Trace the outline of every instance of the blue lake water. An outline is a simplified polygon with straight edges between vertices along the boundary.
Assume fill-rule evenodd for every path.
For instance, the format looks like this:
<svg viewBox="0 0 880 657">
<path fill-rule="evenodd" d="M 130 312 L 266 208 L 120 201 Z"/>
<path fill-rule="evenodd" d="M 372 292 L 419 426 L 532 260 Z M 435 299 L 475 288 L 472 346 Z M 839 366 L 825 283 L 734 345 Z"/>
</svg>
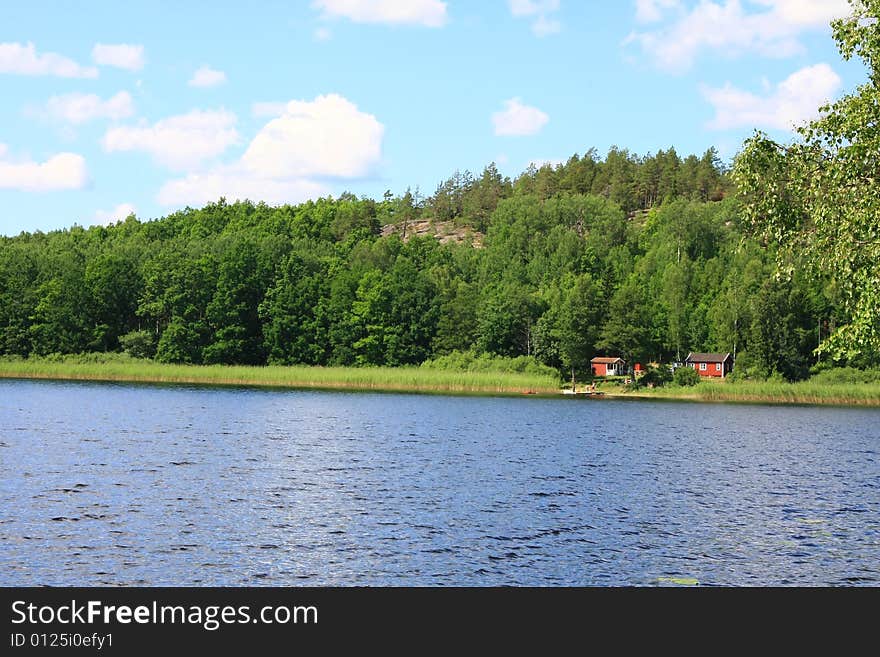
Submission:
<svg viewBox="0 0 880 657">
<path fill-rule="evenodd" d="M 649 585 L 686 577 L 707 585 L 880 585 L 880 411 L 872 409 L 523 398 L 460 397 L 20 381 L 0 380 L 0 585 Z"/>
</svg>

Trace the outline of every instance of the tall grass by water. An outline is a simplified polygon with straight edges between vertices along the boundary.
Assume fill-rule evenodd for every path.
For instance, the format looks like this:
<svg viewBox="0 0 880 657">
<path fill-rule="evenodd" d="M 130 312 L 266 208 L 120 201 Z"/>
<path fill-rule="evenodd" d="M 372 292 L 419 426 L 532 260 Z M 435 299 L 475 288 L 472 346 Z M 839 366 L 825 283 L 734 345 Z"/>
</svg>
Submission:
<svg viewBox="0 0 880 657">
<path fill-rule="evenodd" d="M 412 392 L 496 394 L 553 393 L 559 390 L 559 379 L 545 373 L 452 370 L 411 367 L 352 367 L 181 365 L 160 363 L 112 354 L 87 354 L 78 356 L 19 359 L 0 359 L 0 377 L 78 380 L 240 385 Z"/>
<path fill-rule="evenodd" d="M 772 381 L 748 381 L 717 385 L 704 383 L 697 387 L 701 398 L 709 400 L 760 401 L 787 403 L 812 403 L 867 405 L 880 406 L 880 383 L 829 383 L 818 380 L 811 379 L 792 383 Z"/>
<path fill-rule="evenodd" d="M 827 381 L 818 376 L 808 380 L 790 383 L 782 381 L 721 381 L 703 382 L 693 387 L 670 386 L 632 393 L 639 396 L 684 399 L 699 401 L 730 401 L 805 404 L 824 404 L 880 406 L 880 382 L 855 382 Z"/>
<path fill-rule="evenodd" d="M 550 368 L 537 367 L 509 359 L 491 363 L 484 358 L 460 363 L 436 360 L 419 367 L 356 367 L 177 365 L 132 358 L 123 354 L 86 354 L 24 359 L 13 357 L 0 358 L 0 377 L 13 378 L 268 386 L 278 387 L 403 392 L 478 394 L 517 394 L 530 393 L 551 394 L 560 392 L 560 380 Z M 628 391 L 616 385 L 604 384 L 599 387 L 608 396 L 678 399 L 695 401 L 740 402 L 880 406 L 880 372 L 838 368 L 822 372 L 805 381 L 791 383 L 779 380 L 757 381 L 706 381 L 692 387 L 669 385 L 652 389 L 641 388 L 637 391 Z"/>
</svg>

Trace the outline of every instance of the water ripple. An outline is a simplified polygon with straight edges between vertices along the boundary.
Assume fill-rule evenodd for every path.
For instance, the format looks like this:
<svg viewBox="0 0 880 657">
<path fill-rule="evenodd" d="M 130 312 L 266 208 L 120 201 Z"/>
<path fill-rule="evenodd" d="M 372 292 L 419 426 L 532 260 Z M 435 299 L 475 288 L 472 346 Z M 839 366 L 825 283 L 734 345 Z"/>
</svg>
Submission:
<svg viewBox="0 0 880 657">
<path fill-rule="evenodd" d="M 616 402 L 574 403 L 570 400 L 470 398 L 46 382 L 0 381 L 0 547 L 0 585 L 683 585 L 878 585 L 880 581 L 880 438 L 878 410 Z"/>
</svg>

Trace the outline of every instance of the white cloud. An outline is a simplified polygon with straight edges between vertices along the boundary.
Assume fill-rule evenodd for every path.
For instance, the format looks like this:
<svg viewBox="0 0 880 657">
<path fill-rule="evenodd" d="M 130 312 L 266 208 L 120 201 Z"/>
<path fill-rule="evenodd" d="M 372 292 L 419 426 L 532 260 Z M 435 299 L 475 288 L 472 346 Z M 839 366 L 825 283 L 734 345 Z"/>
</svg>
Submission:
<svg viewBox="0 0 880 657">
<path fill-rule="evenodd" d="M 136 210 L 135 206 L 129 203 L 121 203 L 111 210 L 97 210 L 92 221 L 92 225 L 108 225 L 125 219 L 130 215 L 136 214 Z"/>
<path fill-rule="evenodd" d="M 284 102 L 254 102 L 251 107 L 252 116 L 259 118 L 266 118 L 264 117 L 275 118 L 281 116 L 285 111 L 288 104 Z"/>
<path fill-rule="evenodd" d="M 845 0 L 752 0 L 757 4 L 770 8 L 774 16 L 789 25 L 810 27 L 827 25 L 832 20 L 849 14 L 851 9 L 849 3 Z"/>
<path fill-rule="evenodd" d="M 640 22 L 655 22 L 660 20 L 666 10 L 681 7 L 681 0 L 636 0 L 636 19 Z"/>
<path fill-rule="evenodd" d="M 536 19 L 532 25 L 532 30 L 535 35 L 539 37 L 548 36 L 560 32 L 562 28 L 561 22 L 553 19 L 548 19 L 546 16 L 542 15 Z"/>
<path fill-rule="evenodd" d="M 384 127 L 374 116 L 360 111 L 353 103 L 336 94 L 319 96 L 313 101 L 292 101 L 288 103 L 283 114 L 265 125 L 253 140 L 242 157 L 242 164 L 257 175 L 273 178 L 316 177 L 356 178 L 368 175 L 380 160 Z"/>
<path fill-rule="evenodd" d="M 257 115 L 275 116 L 256 135 L 239 161 L 166 182 L 159 192 L 158 201 L 165 206 L 198 205 L 224 197 L 276 203 L 293 203 L 328 194 L 330 190 L 322 179 L 356 179 L 370 175 L 380 162 L 384 127 L 374 116 L 359 110 L 356 105 L 335 93 L 318 97 L 311 101 L 294 100 L 287 103 L 255 103 L 251 110 Z"/>
<path fill-rule="evenodd" d="M 447 23 L 447 3 L 439 0 L 314 0 L 311 6 L 321 11 L 325 17 L 336 18 L 346 18 L 359 23 L 410 24 L 437 28 Z"/>
<path fill-rule="evenodd" d="M 94 62 L 99 65 L 114 67 L 136 72 L 144 67 L 144 48 L 142 45 L 128 44 L 105 44 L 97 43 L 92 50 L 92 57 Z"/>
<path fill-rule="evenodd" d="M 499 136 L 524 136 L 537 134 L 549 120 L 549 116 L 538 108 L 524 105 L 518 97 L 504 101 L 505 109 L 492 115 L 492 122 L 494 126 L 494 135 Z"/>
<path fill-rule="evenodd" d="M 8 189 L 24 191 L 46 191 L 82 189 L 88 182 L 88 173 L 84 158 L 77 154 L 66 152 L 55 154 L 43 163 L 35 162 L 28 159 L 16 161 L 7 160 L 8 149 L 4 144 L 0 144 L 0 189 Z"/>
<path fill-rule="evenodd" d="M 151 125 L 125 126 L 113 127 L 106 132 L 102 140 L 103 149 L 108 152 L 127 151 L 142 151 L 151 154 L 157 162 L 171 169 L 186 171 L 192 170 L 206 160 L 218 156 L 230 146 L 239 142 L 239 135 L 235 128 L 237 116 L 227 110 L 194 110 L 186 114 L 169 117 Z"/>
<path fill-rule="evenodd" d="M 728 83 L 720 88 L 703 87 L 702 94 L 715 108 L 715 116 L 707 125 L 710 129 L 723 130 L 740 127 L 769 128 L 788 130 L 817 116 L 819 107 L 829 100 L 841 86 L 841 78 L 826 64 L 819 64 L 796 71 L 763 97 L 734 87 Z"/>
<path fill-rule="evenodd" d="M 662 0 L 637 2 L 637 19 L 650 22 L 660 20 L 664 14 L 660 9 L 678 8 L 673 21 L 648 32 L 633 32 L 624 43 L 638 42 L 659 68 L 672 72 L 682 72 L 688 69 L 702 50 L 717 50 L 729 56 L 752 52 L 771 57 L 784 57 L 803 52 L 803 47 L 798 38 L 802 32 L 826 27 L 831 20 L 847 14 L 850 8 L 846 0 L 756 0 L 745 6 L 741 0 L 702 0 L 689 11 L 681 2 Z M 756 4 L 764 9 L 754 11 Z"/>
<path fill-rule="evenodd" d="M 35 76 L 48 75 L 69 78 L 97 78 L 98 70 L 94 67 L 83 67 L 67 57 L 51 52 L 38 54 L 33 43 L 22 44 L 16 42 L 0 43 L 0 73 L 6 73 Z"/>
<path fill-rule="evenodd" d="M 278 180 L 270 178 L 255 176 L 252 172 L 237 166 L 219 168 L 202 174 L 191 174 L 186 177 L 169 181 L 160 189 L 157 199 L 159 203 L 165 206 L 200 206 L 224 197 L 228 200 L 242 200 L 249 199 L 256 202 L 262 201 L 273 204 L 296 203 L 328 194 L 329 190 L 321 184 L 305 179 Z"/>
<path fill-rule="evenodd" d="M 539 38 L 560 32 L 562 28 L 561 22 L 549 17 L 560 9 L 560 0 L 508 0 L 508 4 L 511 14 L 517 18 L 534 18 L 531 26 L 532 32 Z"/>
<path fill-rule="evenodd" d="M 213 69 L 208 66 L 203 66 L 196 70 L 191 79 L 189 80 L 188 85 L 192 87 L 204 88 L 216 86 L 225 83 L 227 79 L 225 72 L 219 70 Z"/>
<path fill-rule="evenodd" d="M 134 106 L 131 95 L 127 92 L 122 91 L 105 100 L 94 94 L 74 93 L 51 97 L 47 102 L 44 113 L 50 118 L 74 124 L 80 124 L 94 119 L 105 118 L 115 120 L 127 118 L 134 114 Z"/>
<path fill-rule="evenodd" d="M 518 17 L 525 17 L 548 13 L 559 10 L 560 4 L 560 0 L 508 0 L 508 5 L 513 16 Z"/>
</svg>

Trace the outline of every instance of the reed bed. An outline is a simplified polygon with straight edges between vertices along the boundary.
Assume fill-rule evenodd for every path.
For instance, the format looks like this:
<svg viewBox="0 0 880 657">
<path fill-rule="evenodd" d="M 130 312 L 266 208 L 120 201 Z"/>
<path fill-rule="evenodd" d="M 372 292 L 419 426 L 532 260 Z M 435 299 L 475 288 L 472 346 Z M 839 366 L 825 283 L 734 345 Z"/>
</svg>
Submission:
<svg viewBox="0 0 880 657">
<path fill-rule="evenodd" d="M 216 365 L 177 365 L 122 358 L 99 362 L 81 362 L 34 359 L 0 361 L 0 377 L 17 378 L 234 385 L 409 392 L 508 394 L 539 393 L 546 394 L 559 392 L 559 381 L 552 376 L 510 372 L 441 370 L 412 367 L 363 367 L 267 366 L 263 367 Z"/>
<path fill-rule="evenodd" d="M 769 381 L 763 382 L 740 382 L 720 385 L 702 384 L 698 386 L 700 397 L 708 400 L 763 401 L 783 403 L 861 405 L 880 406 L 880 383 L 827 383 L 807 380 L 793 383 Z"/>
<path fill-rule="evenodd" d="M 0 378 L 18 378 L 128 382 L 260 386 L 296 388 L 461 394 L 499 394 L 504 395 L 537 394 L 549 395 L 561 392 L 559 380 L 551 374 L 485 370 L 440 369 L 425 367 L 353 367 L 186 365 L 165 364 L 113 354 L 86 354 L 88 355 L 24 359 L 10 358 L 0 359 Z M 810 380 L 793 383 L 777 381 L 719 381 L 703 382 L 693 387 L 668 386 L 631 392 L 607 384 L 599 387 L 610 397 L 633 397 L 707 401 L 880 406 L 880 381 L 831 381 L 817 377 Z"/>
<path fill-rule="evenodd" d="M 880 406 L 880 383 L 831 383 L 820 381 L 807 380 L 793 383 L 772 381 L 714 382 L 704 382 L 690 388 L 674 386 L 639 391 L 634 393 L 622 393 L 622 396 L 637 396 L 651 398 L 683 399 L 697 401 L 720 401 L 801 404 L 850 405 L 859 406 Z"/>
</svg>

